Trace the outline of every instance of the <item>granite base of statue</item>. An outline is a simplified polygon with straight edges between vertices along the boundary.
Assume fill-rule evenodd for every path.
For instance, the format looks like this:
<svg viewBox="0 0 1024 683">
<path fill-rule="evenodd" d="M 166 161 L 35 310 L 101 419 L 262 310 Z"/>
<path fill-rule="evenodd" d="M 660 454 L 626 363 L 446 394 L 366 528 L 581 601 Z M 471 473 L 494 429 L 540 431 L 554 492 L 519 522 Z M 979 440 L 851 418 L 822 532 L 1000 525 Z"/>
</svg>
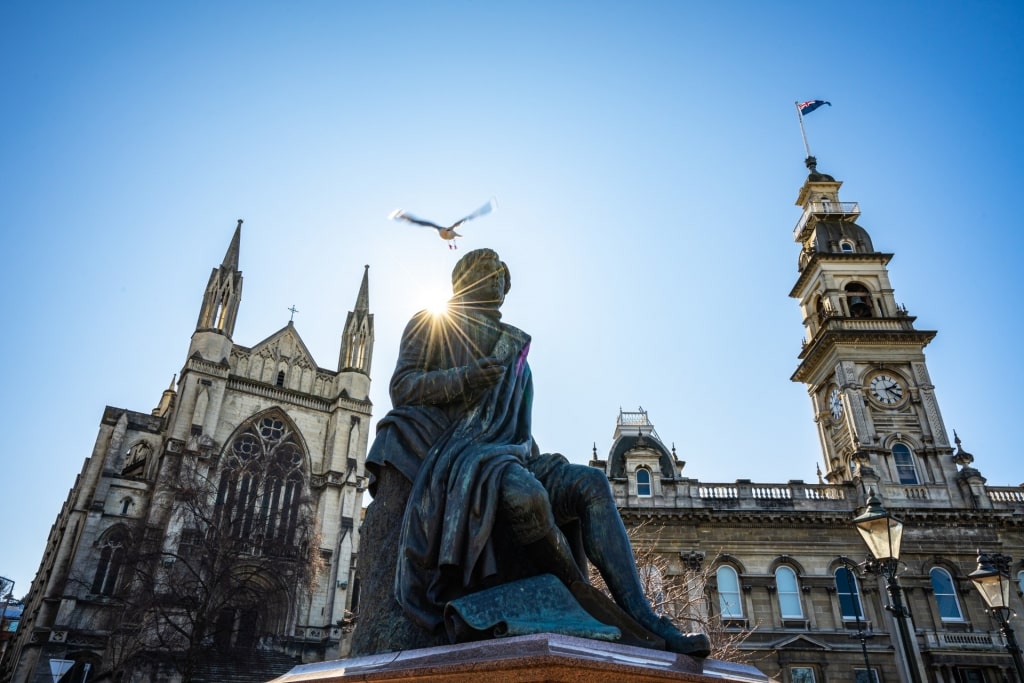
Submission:
<svg viewBox="0 0 1024 683">
<path fill-rule="evenodd" d="M 582 683 L 682 683 L 774 683 L 771 679 L 752 666 L 707 659 L 702 663 L 687 655 L 551 633 L 542 633 L 364 656 L 330 662 L 301 665 L 270 683 L 414 683 Z"/>
</svg>

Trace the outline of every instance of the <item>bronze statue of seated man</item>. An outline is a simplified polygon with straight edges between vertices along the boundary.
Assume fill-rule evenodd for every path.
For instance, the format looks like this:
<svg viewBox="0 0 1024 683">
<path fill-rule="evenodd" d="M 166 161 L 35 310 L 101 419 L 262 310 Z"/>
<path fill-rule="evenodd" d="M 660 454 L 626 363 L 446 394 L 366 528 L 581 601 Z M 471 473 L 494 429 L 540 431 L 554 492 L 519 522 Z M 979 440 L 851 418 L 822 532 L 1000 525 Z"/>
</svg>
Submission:
<svg viewBox="0 0 1024 683">
<path fill-rule="evenodd" d="M 664 641 L 668 650 L 700 657 L 710 654 L 706 635 L 681 633 L 668 619 L 655 614 L 643 591 L 627 536 L 603 471 L 571 463 L 560 454 L 541 454 L 531 434 L 532 379 L 527 359 L 531 337 L 501 320 L 500 308 L 510 287 L 509 269 L 491 249 L 479 249 L 466 254 L 453 269 L 453 295 L 445 314 L 418 313 L 405 328 L 390 391 L 394 408 L 381 420 L 367 462 L 374 499 L 368 508 L 361 538 L 360 566 L 361 602 L 353 646 L 354 656 L 444 643 L 443 616 L 447 603 L 496 585 L 537 574 L 552 574 L 568 587 L 587 583 L 586 561 L 598 568 L 619 608 L 642 627 Z"/>
</svg>

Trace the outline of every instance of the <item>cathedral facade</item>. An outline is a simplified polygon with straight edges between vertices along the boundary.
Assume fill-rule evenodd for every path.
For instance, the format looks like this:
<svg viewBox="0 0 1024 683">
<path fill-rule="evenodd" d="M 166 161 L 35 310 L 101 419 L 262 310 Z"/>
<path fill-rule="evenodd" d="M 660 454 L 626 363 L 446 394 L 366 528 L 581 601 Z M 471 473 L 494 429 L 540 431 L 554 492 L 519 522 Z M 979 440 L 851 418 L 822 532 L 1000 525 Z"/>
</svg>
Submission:
<svg viewBox="0 0 1024 683">
<path fill-rule="evenodd" d="M 661 560 L 659 581 L 683 587 L 682 599 L 665 607 L 679 618 L 720 625 L 719 639 L 733 642 L 733 651 L 782 683 L 997 683 L 1019 680 L 1006 638 L 968 576 L 978 568 L 979 553 L 1000 557 L 1012 582 L 1010 608 L 1024 610 L 1024 487 L 990 487 L 957 437 L 950 441 L 923 352 L 937 332 L 917 329 L 914 317 L 896 303 L 887 268 L 892 255 L 877 250 L 869 233 L 858 224 L 860 204 L 839 200 L 840 181 L 818 171 L 813 156 L 807 160 L 810 172 L 796 200 L 802 211 L 793 235 L 800 247 L 797 279 L 789 295 L 799 302 L 806 334 L 792 380 L 806 385 L 823 453 L 819 481 L 709 483 L 687 478 L 674 448 L 666 448 L 645 411 L 620 413 L 608 458 L 593 457 L 591 465 L 606 471 L 627 527 L 633 527 L 640 544 Z M 852 521 L 872 499 L 903 523 L 897 575 L 898 604 Z"/>
<path fill-rule="evenodd" d="M 368 296 L 368 268 L 363 274 L 354 307 L 345 320 L 336 370 L 319 367 L 291 322 L 250 348 L 232 341 L 242 292 L 240 220 L 221 265 L 212 270 L 183 366 L 152 412 L 106 407 L 97 440 L 51 530 L 41 565 L 28 595 L 20 629 L 3 662 L 0 680 L 51 682 L 71 673 L 75 680 L 202 680 L 220 660 L 235 669 L 246 661 L 269 671 L 338 655 L 352 605 L 354 565 L 371 407 L 369 393 L 374 331 Z"/>
</svg>

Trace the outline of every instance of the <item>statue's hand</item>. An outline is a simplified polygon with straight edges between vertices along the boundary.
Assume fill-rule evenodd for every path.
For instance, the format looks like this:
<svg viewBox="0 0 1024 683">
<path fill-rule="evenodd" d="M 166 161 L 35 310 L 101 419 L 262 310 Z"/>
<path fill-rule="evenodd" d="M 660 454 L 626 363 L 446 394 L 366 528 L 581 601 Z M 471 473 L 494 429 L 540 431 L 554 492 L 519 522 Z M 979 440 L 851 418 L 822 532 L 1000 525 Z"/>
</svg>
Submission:
<svg viewBox="0 0 1024 683">
<path fill-rule="evenodd" d="M 468 371 L 466 377 L 466 385 L 470 388 L 482 388 L 491 386 L 498 383 L 502 378 L 505 372 L 505 366 L 503 362 L 493 357 L 486 357 L 478 360 L 475 364 L 468 367 Z"/>
</svg>

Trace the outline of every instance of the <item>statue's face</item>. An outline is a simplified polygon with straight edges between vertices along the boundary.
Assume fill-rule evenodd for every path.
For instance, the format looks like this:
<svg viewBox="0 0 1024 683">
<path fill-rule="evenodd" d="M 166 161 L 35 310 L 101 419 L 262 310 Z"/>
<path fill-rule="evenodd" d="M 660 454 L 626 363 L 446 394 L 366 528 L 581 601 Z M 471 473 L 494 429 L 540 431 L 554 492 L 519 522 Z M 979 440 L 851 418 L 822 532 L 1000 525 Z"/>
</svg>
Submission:
<svg viewBox="0 0 1024 683">
<path fill-rule="evenodd" d="M 480 304 L 490 304 L 500 306 L 504 300 L 506 285 L 506 277 L 505 270 L 499 260 L 493 259 L 481 259 L 471 270 L 467 272 L 463 280 L 467 288 L 459 295 L 463 301 Z"/>
</svg>

